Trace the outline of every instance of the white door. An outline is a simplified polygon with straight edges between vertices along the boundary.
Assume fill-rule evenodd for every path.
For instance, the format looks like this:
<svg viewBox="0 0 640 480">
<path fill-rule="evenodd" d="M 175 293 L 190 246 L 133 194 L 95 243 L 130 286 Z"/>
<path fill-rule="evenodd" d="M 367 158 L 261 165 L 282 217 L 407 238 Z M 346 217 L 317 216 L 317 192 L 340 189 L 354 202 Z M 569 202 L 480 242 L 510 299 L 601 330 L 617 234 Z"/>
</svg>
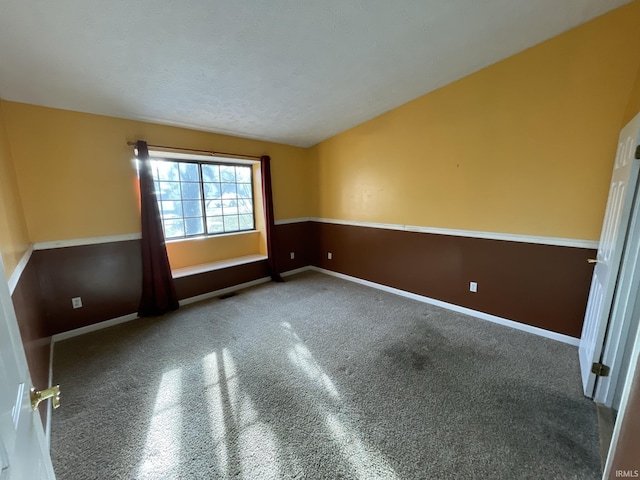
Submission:
<svg viewBox="0 0 640 480">
<path fill-rule="evenodd" d="M 584 394 L 589 397 L 593 396 L 596 377 L 591 370 L 593 362 L 599 362 L 620 267 L 620 263 L 625 243 L 634 195 L 638 181 L 639 161 L 634 159 L 640 132 L 640 113 L 623 128 L 620 134 L 603 225 L 585 316 L 579 349 L 579 354 Z"/>
<path fill-rule="evenodd" d="M 29 479 L 50 480 L 55 478 L 39 413 L 31 408 L 30 396 L 31 380 L 11 299 L 2 263 L 0 257 L 0 480 L 24 480 Z"/>
<path fill-rule="evenodd" d="M 599 377 L 596 386 L 594 400 L 616 410 L 619 409 L 623 383 L 628 369 L 636 331 L 640 324 L 640 257 L 640 196 L 637 192 L 631 214 L 631 220 L 624 251 L 621 261 L 621 266 L 606 334 L 602 357 L 602 363 L 610 368 L 609 376 Z M 640 192 L 640 185 L 636 191 Z"/>
</svg>

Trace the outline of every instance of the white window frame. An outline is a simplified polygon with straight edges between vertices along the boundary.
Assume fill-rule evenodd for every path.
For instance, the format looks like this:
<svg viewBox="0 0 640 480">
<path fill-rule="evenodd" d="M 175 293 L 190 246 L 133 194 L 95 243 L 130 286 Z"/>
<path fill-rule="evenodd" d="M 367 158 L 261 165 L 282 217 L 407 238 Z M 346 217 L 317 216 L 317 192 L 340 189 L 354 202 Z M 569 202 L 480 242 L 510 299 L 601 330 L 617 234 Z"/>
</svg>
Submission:
<svg viewBox="0 0 640 480">
<path fill-rule="evenodd" d="M 256 176 L 253 167 L 260 162 L 253 160 L 215 156 L 209 156 L 153 150 L 149 150 L 149 161 L 159 161 L 191 163 L 199 165 L 199 181 L 200 191 L 201 217 L 185 217 L 183 211 L 182 216 L 176 217 L 185 222 L 185 218 L 202 218 L 203 233 L 187 235 L 186 223 L 184 226 L 184 235 L 167 237 L 165 228 L 162 201 L 159 197 L 156 198 L 160 212 L 165 240 L 169 242 L 176 242 L 199 238 L 210 238 L 220 236 L 240 234 L 256 231 L 257 220 L 255 186 Z M 209 183 L 204 181 L 202 174 L 202 166 L 205 164 L 235 166 L 251 166 L 251 176 L 250 180 L 252 209 L 252 227 L 248 229 L 235 229 L 227 230 L 223 225 L 223 231 L 210 232 L 207 223 L 206 199 L 204 193 L 204 184 Z M 157 177 L 157 171 L 152 172 L 154 187 L 161 181 Z M 181 201 L 185 201 L 181 192 Z M 182 186 L 183 180 L 178 180 Z"/>
</svg>

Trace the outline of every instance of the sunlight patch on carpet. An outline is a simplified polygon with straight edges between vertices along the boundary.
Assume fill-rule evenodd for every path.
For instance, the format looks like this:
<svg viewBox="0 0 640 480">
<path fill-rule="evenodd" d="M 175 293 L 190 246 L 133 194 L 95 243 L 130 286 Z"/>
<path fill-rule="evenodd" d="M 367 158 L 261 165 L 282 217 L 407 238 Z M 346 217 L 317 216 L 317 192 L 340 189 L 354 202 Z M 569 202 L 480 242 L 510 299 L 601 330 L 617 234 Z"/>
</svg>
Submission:
<svg viewBox="0 0 640 480">
<path fill-rule="evenodd" d="M 327 406 L 319 406 L 319 410 L 323 414 L 326 426 L 344 459 L 348 462 L 356 478 L 395 480 L 399 478 L 394 470 L 376 450 L 368 446 L 361 438 L 357 431 L 345 422 L 340 420 L 338 414 L 332 412 L 332 405 L 320 401 Z M 307 377 L 331 396 L 333 400 L 338 400 L 340 395 L 335 385 L 314 357 L 308 348 L 287 322 L 280 323 L 288 335 L 294 346 L 288 351 L 288 358 L 305 373 Z"/>
<path fill-rule="evenodd" d="M 202 363 L 205 381 L 205 393 L 207 404 L 212 439 L 214 443 L 214 451 L 217 461 L 217 465 L 220 475 L 224 477 L 228 474 L 229 468 L 228 453 L 224 412 L 221 388 L 219 381 L 219 367 L 217 357 L 217 353 L 213 352 L 203 358 Z"/>
<path fill-rule="evenodd" d="M 311 380 L 318 386 L 326 391 L 329 395 L 335 399 L 340 397 L 338 390 L 327 374 L 323 370 L 314 358 L 312 354 L 304 343 L 300 339 L 297 334 L 293 331 L 288 323 L 281 324 L 295 342 L 292 348 L 289 350 L 288 355 L 293 364 L 300 368 L 307 376 Z"/>
<path fill-rule="evenodd" d="M 355 474 L 356 478 L 369 479 L 399 480 L 399 478 L 391 466 L 384 459 L 381 455 L 377 454 L 375 450 L 366 445 L 360 438 L 356 432 L 338 419 L 336 415 L 327 412 L 325 419 L 328 428 L 334 436 L 336 441 L 340 446 L 341 454 L 350 464 Z"/>
<path fill-rule="evenodd" d="M 182 419 L 180 399 L 182 391 L 181 369 L 174 369 L 163 374 L 158 391 L 145 445 L 143 460 L 139 466 L 139 478 L 155 478 L 177 472 L 180 458 Z"/>
</svg>

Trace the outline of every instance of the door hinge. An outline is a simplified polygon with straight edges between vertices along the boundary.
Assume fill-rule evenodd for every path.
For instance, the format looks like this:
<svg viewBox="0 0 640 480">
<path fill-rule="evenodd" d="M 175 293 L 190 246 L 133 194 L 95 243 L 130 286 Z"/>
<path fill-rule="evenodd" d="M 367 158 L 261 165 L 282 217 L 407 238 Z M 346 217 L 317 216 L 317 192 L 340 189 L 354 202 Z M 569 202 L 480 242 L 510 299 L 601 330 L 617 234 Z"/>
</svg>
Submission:
<svg viewBox="0 0 640 480">
<path fill-rule="evenodd" d="M 601 363 L 593 363 L 592 366 L 591 371 L 597 376 L 605 377 L 609 375 L 610 369 L 609 367 Z"/>
<path fill-rule="evenodd" d="M 636 149 L 635 155 L 635 159 L 640 159 L 640 145 L 638 145 Z"/>
</svg>

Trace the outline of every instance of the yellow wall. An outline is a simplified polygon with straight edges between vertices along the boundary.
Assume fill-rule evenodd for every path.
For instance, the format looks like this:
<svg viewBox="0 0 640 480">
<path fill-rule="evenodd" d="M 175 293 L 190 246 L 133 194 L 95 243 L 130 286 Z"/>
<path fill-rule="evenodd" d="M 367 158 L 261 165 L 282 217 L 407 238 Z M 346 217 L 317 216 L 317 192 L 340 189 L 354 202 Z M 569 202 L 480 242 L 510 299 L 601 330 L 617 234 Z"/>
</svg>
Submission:
<svg viewBox="0 0 640 480">
<path fill-rule="evenodd" d="M 640 67 L 639 67 L 632 92 L 627 106 L 622 124 L 623 126 L 625 125 L 640 112 Z"/>
<path fill-rule="evenodd" d="M 28 243 L 134 233 L 140 231 L 135 174 L 127 141 L 142 138 L 150 143 L 271 156 L 275 219 L 313 216 L 377 222 L 598 240 L 619 125 L 640 109 L 640 86 L 637 79 L 640 61 L 640 29 L 640 1 L 635 2 L 404 105 L 308 149 L 134 121 L 1 101 L 4 123 L 0 114 L 0 202 L 0 248 L 9 273 L 25 250 Z M 264 234 L 252 235 L 170 244 L 169 253 L 174 268 L 243 254 L 264 253 Z"/>
<path fill-rule="evenodd" d="M 600 232 L 610 176 L 620 126 L 640 61 L 640 2 L 635 2 L 417 99 L 315 146 L 313 154 L 318 170 L 317 216 L 350 220 L 597 240 Z"/>
<path fill-rule="evenodd" d="M 205 238 L 193 239 L 182 241 L 173 241 L 166 244 L 171 266 L 174 269 L 210 262 L 248 255 L 261 253 L 261 236 L 260 232 L 224 235 L 213 238 Z M 206 258 L 206 262 L 202 260 Z"/>
<path fill-rule="evenodd" d="M 225 151 L 250 155 L 269 154 L 272 159 L 272 181 L 275 217 L 279 219 L 310 216 L 309 200 L 306 194 L 310 180 L 307 150 L 300 148 L 141 122 L 60 110 L 4 101 L 6 127 L 13 149 L 13 156 L 31 241 L 38 242 L 135 233 L 140 231 L 135 169 L 132 160 L 132 148 L 125 145 L 128 140 L 145 139 L 148 143 L 198 149 Z M 229 242 L 212 238 L 204 242 L 210 244 L 211 249 L 199 248 L 203 255 L 196 264 L 237 255 L 237 244 L 232 247 Z M 189 261 L 195 261 L 192 253 L 181 254 L 186 249 L 172 249 L 171 264 L 183 266 Z M 259 253 L 261 247 L 257 246 L 242 254 Z M 253 241 L 243 241 L 242 245 L 255 245 Z"/>
<path fill-rule="evenodd" d="M 9 143 L 5 128 L 2 102 L 0 102 L 0 249 L 6 277 L 10 277 L 19 261 L 27 249 L 29 244 L 26 226 L 23 215 L 22 206 Z"/>
</svg>

